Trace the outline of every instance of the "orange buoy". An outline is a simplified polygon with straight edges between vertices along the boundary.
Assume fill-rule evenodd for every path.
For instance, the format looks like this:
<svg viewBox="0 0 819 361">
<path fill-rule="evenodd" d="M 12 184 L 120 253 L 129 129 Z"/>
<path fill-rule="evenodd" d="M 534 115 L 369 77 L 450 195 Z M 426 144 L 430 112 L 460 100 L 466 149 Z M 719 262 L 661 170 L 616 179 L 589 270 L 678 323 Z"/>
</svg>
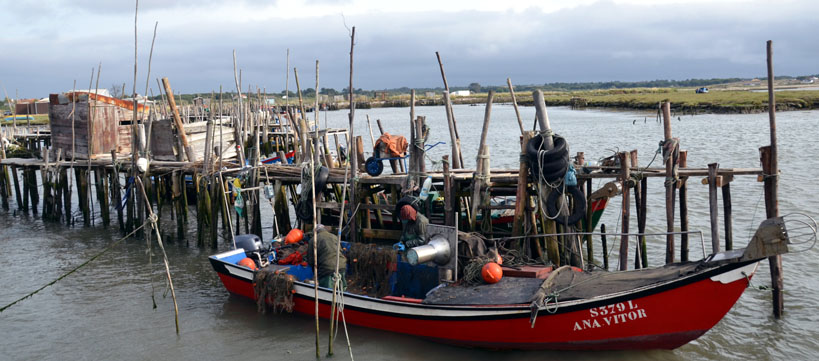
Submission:
<svg viewBox="0 0 819 361">
<path fill-rule="evenodd" d="M 251 258 L 246 257 L 239 261 L 238 264 L 239 265 L 247 267 L 253 270 L 257 270 L 258 268 L 255 263 Z"/>
<path fill-rule="evenodd" d="M 304 234 L 302 230 L 298 228 L 293 228 L 286 236 L 284 242 L 285 245 L 296 243 L 302 241 Z"/>
<path fill-rule="evenodd" d="M 482 271 L 482 276 L 485 282 L 491 284 L 497 283 L 501 280 L 503 273 L 502 269 L 500 265 L 494 262 L 489 262 L 483 266 Z"/>
</svg>

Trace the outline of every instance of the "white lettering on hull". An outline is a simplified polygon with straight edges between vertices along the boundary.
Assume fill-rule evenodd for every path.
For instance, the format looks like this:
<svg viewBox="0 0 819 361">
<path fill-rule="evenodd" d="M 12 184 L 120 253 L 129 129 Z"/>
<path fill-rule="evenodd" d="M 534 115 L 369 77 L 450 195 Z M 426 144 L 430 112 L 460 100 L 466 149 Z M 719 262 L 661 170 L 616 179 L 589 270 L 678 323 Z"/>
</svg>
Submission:
<svg viewBox="0 0 819 361">
<path fill-rule="evenodd" d="M 600 328 L 616 325 L 638 320 L 647 317 L 646 311 L 631 301 L 627 301 L 593 308 L 589 310 L 589 318 L 574 322 L 573 331 L 580 331 L 589 329 Z"/>
</svg>

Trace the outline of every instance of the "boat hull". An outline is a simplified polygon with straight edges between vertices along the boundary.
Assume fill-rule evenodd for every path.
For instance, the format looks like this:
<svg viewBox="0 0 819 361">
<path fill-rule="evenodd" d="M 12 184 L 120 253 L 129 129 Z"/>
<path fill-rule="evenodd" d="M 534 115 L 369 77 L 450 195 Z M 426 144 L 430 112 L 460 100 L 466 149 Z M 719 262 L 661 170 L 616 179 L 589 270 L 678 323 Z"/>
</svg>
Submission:
<svg viewBox="0 0 819 361">
<path fill-rule="evenodd" d="M 674 349 L 696 339 L 714 326 L 730 310 L 747 286 L 757 266 L 757 262 L 725 265 L 663 284 L 587 300 L 560 302 L 538 310 L 534 325 L 530 323 L 531 310 L 528 305 L 444 306 L 374 298 L 345 293 L 345 320 L 350 324 L 417 336 L 441 342 L 465 346 L 498 349 L 609 350 L 636 349 Z M 252 284 L 252 273 L 248 270 L 229 270 L 233 266 L 210 258 L 228 292 L 255 300 Z M 311 315 L 315 312 L 313 285 L 296 282 L 294 295 L 295 311 Z M 331 291 L 319 287 L 319 312 L 321 317 L 330 318 Z"/>
</svg>

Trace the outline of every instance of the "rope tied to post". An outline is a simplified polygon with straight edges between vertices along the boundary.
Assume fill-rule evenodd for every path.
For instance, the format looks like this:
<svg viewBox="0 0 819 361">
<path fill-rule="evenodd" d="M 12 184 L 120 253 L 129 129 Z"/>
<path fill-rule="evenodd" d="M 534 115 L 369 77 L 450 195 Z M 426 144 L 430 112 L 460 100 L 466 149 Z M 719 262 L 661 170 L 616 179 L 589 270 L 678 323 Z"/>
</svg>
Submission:
<svg viewBox="0 0 819 361">
<path fill-rule="evenodd" d="M 679 138 L 672 138 L 660 142 L 660 146 L 662 147 L 664 164 L 671 161 L 673 165 L 671 174 L 666 174 L 665 182 L 665 186 L 674 186 L 679 179 L 678 175 L 679 165 Z"/>
</svg>

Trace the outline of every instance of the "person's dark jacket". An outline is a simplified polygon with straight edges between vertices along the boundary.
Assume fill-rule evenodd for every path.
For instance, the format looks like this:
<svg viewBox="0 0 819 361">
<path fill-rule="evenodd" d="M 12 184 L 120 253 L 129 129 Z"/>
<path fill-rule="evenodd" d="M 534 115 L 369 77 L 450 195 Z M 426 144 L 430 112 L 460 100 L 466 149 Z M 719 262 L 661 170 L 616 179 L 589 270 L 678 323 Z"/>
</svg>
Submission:
<svg viewBox="0 0 819 361">
<path fill-rule="evenodd" d="M 317 233 L 317 255 L 318 261 L 317 265 L 319 278 L 331 275 L 335 272 L 337 249 L 338 251 L 338 238 L 333 234 L 322 227 Z M 308 248 L 306 256 L 306 260 L 310 266 L 314 266 L 313 257 L 313 252 L 314 242 L 312 238 L 308 242 Z M 338 259 L 339 265 L 339 272 L 343 275 L 346 270 L 347 261 L 345 255 L 341 252 Z"/>
</svg>

